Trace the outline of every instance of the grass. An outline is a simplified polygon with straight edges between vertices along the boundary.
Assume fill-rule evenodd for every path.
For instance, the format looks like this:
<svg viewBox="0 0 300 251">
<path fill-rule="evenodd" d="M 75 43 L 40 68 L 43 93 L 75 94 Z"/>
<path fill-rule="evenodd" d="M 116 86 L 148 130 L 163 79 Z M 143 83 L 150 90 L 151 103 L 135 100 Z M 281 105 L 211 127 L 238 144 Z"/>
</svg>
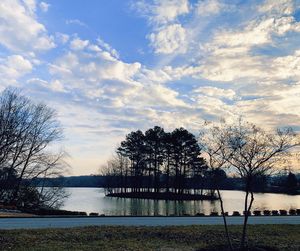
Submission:
<svg viewBox="0 0 300 251">
<path fill-rule="evenodd" d="M 118 227 L 106 226 L 104 227 L 89 227 L 62 229 L 21 230 L 0 230 L 0 250 L 7 250 L 24 251 L 26 250 L 35 251 L 82 250 L 120 251 L 127 250 L 143 250 L 148 251 L 152 250 L 171 251 L 171 250 L 178 251 L 206 250 L 211 247 L 225 244 L 224 234 L 222 226 L 200 226 L 148 227 Z M 256 245 L 274 247 L 272 250 L 295 251 L 300 250 L 300 225 L 251 225 L 249 228 L 249 243 Z M 241 231 L 241 226 L 230 226 L 231 234 L 236 245 Z M 214 250 L 221 250 L 217 248 Z"/>
</svg>

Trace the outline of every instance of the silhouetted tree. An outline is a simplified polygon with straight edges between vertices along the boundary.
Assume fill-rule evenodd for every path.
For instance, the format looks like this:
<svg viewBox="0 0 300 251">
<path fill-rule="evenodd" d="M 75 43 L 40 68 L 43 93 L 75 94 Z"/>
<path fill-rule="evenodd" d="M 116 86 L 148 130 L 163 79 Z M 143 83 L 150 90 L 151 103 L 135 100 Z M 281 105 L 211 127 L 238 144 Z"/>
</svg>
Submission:
<svg viewBox="0 0 300 251">
<path fill-rule="evenodd" d="M 254 199 L 254 194 L 253 194 L 255 178 L 271 174 L 275 169 L 285 164 L 292 155 L 290 150 L 300 144 L 299 137 L 295 134 L 291 128 L 278 129 L 276 132 L 268 132 L 260 128 L 253 124 L 244 122 L 241 119 L 239 122 L 233 125 L 228 125 L 226 128 L 225 138 L 226 146 L 225 158 L 236 173 L 238 175 L 244 180 L 245 186 L 244 220 L 243 231 L 241 241 L 241 249 L 245 248 L 246 233 L 248 218 Z"/>
<path fill-rule="evenodd" d="M 183 128 L 176 129 L 171 133 L 165 132 L 163 128 L 156 126 L 147 130 L 144 135 L 140 130 L 128 134 L 125 140 L 121 142 L 120 146 L 116 152 L 121 156 L 129 160 L 129 176 L 126 180 L 133 192 L 145 191 L 145 187 L 149 193 L 153 187 L 155 193 L 159 193 L 164 188 L 168 193 L 172 188 L 175 193 L 183 193 L 186 188 L 186 180 L 195 176 L 199 177 L 207 167 L 204 160 L 200 155 L 200 148 L 194 135 Z M 116 175 L 124 176 L 125 174 L 111 168 L 107 174 L 112 172 Z"/>
<path fill-rule="evenodd" d="M 139 130 L 135 132 L 132 132 L 126 136 L 126 140 L 121 142 L 121 146 L 118 148 L 118 152 L 123 156 L 128 158 L 130 161 L 130 174 L 132 178 L 133 176 L 131 187 L 134 192 L 140 191 L 141 185 L 139 182 L 142 179 L 139 179 L 143 174 L 145 170 L 146 160 L 146 159 L 145 136 L 142 131 Z"/>
<path fill-rule="evenodd" d="M 209 165 L 214 169 L 229 168 L 245 182 L 244 220 L 243 229 L 241 240 L 241 249 L 243 250 L 245 246 L 246 234 L 248 218 L 254 199 L 254 190 L 255 182 L 258 178 L 265 177 L 271 173 L 275 168 L 285 164 L 288 159 L 292 155 L 290 150 L 294 147 L 300 145 L 299 137 L 289 128 L 283 129 L 279 129 L 275 132 L 268 132 L 252 124 L 240 120 L 236 124 L 222 124 L 218 126 L 212 126 L 209 132 L 200 139 L 203 144 L 203 148 L 207 155 Z M 222 200 L 220 199 L 226 231 L 228 234 Z M 218 192 L 220 198 L 220 193 Z"/>
<path fill-rule="evenodd" d="M 153 171 L 154 177 L 154 188 L 155 192 L 159 192 L 160 184 L 161 166 L 164 160 L 164 137 L 165 133 L 163 129 L 163 128 L 156 126 L 152 129 L 153 128 L 149 129 L 145 132 L 145 148 L 147 156 L 148 172 L 150 175 L 152 170 Z"/>
<path fill-rule="evenodd" d="M 173 135 L 169 132 L 165 132 L 162 139 L 163 143 L 163 155 L 164 163 L 163 161 L 164 166 L 165 178 L 165 182 L 166 192 L 169 192 L 171 184 L 170 185 L 171 168 L 173 161 L 172 155 L 174 151 L 174 142 Z"/>
<path fill-rule="evenodd" d="M 203 150 L 204 156 L 208 165 L 210 171 L 212 175 L 210 181 L 212 188 L 213 194 L 216 190 L 219 198 L 220 204 L 225 230 L 226 236 L 230 250 L 233 250 L 231 239 L 229 234 L 227 222 L 225 212 L 223 201 L 220 191 L 220 181 L 215 174 L 221 171 L 226 169 L 230 166 L 227 159 L 228 157 L 226 154 L 227 143 L 226 139 L 227 133 L 227 128 L 223 125 L 216 125 L 205 122 L 206 130 L 200 133 L 199 143 Z"/>
<path fill-rule="evenodd" d="M 65 154 L 62 152 L 55 154 L 48 151 L 49 146 L 62 138 L 62 128 L 57 120 L 55 111 L 43 104 L 38 104 L 34 103 L 14 90 L 8 89 L 0 95 L 0 181 L 1 179 L 0 201 L 19 204 L 24 203 L 24 191 L 31 191 L 36 190 L 39 199 L 42 197 L 41 191 L 33 188 L 25 188 L 25 186 L 30 187 L 30 180 L 40 177 L 54 177 L 60 175 L 65 168 L 67 164 L 63 161 Z M 36 197 L 31 192 L 32 198 Z"/>
<path fill-rule="evenodd" d="M 298 182 L 297 178 L 295 174 L 291 172 L 289 172 L 288 176 L 287 176 L 285 185 L 287 190 L 287 192 L 292 194 L 296 192 L 297 192 L 298 186 Z"/>
</svg>

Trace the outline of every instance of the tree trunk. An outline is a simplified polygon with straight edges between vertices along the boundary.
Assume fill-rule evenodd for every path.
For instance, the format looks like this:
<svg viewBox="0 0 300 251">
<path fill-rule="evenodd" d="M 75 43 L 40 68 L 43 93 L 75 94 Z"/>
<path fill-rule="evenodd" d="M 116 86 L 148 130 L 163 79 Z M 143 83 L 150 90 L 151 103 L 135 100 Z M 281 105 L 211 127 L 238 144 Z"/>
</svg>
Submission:
<svg viewBox="0 0 300 251">
<path fill-rule="evenodd" d="M 250 191 L 249 190 L 247 186 L 245 201 L 244 220 L 243 227 L 243 231 L 242 236 L 240 249 L 244 251 L 246 239 L 247 225 L 250 211 L 254 200 L 254 196 L 252 191 Z M 248 199 L 249 193 L 250 192 L 251 196 L 250 203 L 248 207 Z"/>
<path fill-rule="evenodd" d="M 217 191 L 220 203 L 222 215 L 224 223 L 225 230 L 226 236 L 230 250 L 232 251 L 233 249 L 229 233 L 228 228 L 226 217 L 224 209 L 223 202 L 220 192 L 220 191 L 218 188 Z"/>
</svg>

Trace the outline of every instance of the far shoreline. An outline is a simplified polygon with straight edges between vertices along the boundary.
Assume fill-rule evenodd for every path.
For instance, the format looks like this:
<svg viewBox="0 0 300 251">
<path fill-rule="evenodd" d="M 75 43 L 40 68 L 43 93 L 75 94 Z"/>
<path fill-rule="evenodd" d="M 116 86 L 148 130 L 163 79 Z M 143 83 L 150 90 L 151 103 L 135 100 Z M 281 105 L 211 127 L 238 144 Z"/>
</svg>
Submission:
<svg viewBox="0 0 300 251">
<path fill-rule="evenodd" d="M 282 191 L 274 190 L 267 190 L 265 191 L 253 191 L 256 195 L 257 193 L 264 194 L 270 194 L 268 193 L 275 194 L 280 194 L 292 196 L 296 196 L 300 195 L 300 191 L 296 193 L 287 193 Z M 64 188 L 99 188 L 104 189 L 107 187 L 93 186 L 61 186 Z M 242 189 L 232 188 L 220 188 L 220 191 L 235 191 L 246 192 Z M 203 188 L 203 190 L 208 190 L 211 188 Z M 115 196 L 110 196 L 113 197 L 117 197 Z M 47 186 L 50 187 L 52 186 Z"/>
</svg>

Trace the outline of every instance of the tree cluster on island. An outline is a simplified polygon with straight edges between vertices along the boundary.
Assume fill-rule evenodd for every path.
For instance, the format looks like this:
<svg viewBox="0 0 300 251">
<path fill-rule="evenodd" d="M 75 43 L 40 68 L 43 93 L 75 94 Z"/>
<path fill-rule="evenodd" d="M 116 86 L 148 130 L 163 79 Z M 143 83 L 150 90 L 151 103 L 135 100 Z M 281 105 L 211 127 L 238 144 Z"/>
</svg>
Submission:
<svg viewBox="0 0 300 251">
<path fill-rule="evenodd" d="M 140 130 L 132 132 L 126 136 L 126 140 L 122 141 L 116 152 L 114 158 L 110 160 L 106 166 L 102 168 L 102 172 L 108 177 L 112 177 L 110 181 L 108 178 L 106 185 L 106 191 L 109 196 L 130 197 L 160 199 L 216 199 L 215 195 L 213 191 L 208 195 L 203 193 L 203 186 L 201 186 L 204 176 L 211 179 L 213 175 L 226 177 L 225 173 L 220 171 L 216 172 L 209 171 L 206 163 L 203 157 L 201 157 L 201 150 L 196 138 L 194 135 L 183 128 L 177 128 L 171 132 L 167 132 L 158 126 L 149 129 L 144 133 Z M 114 177 L 118 177 L 118 182 L 111 182 Z"/>
</svg>

